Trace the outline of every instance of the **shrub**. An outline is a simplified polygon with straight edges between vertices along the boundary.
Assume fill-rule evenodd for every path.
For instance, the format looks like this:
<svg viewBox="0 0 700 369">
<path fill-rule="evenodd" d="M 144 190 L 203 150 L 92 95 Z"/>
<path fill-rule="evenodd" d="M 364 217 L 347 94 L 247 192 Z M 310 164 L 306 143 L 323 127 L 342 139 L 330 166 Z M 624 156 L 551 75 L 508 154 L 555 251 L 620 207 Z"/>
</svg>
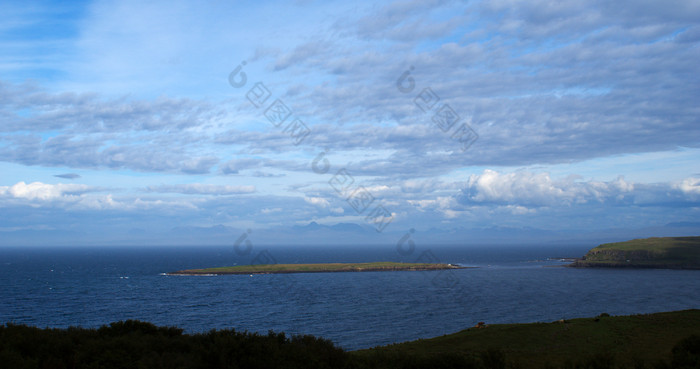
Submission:
<svg viewBox="0 0 700 369">
<path fill-rule="evenodd" d="M 678 342 L 672 350 L 672 356 L 671 363 L 673 368 L 700 368 L 700 335 L 692 335 Z"/>
</svg>

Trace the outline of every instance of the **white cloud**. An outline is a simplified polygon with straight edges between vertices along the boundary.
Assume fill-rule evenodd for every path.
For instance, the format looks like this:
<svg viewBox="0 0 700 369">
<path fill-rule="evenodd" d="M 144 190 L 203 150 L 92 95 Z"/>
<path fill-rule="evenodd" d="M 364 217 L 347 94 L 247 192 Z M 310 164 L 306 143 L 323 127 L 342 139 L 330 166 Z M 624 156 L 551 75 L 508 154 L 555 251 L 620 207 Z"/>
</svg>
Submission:
<svg viewBox="0 0 700 369">
<path fill-rule="evenodd" d="M 694 196 L 700 196 L 700 178 L 695 178 L 691 177 L 684 180 L 679 184 L 678 183 L 675 187 L 681 190 L 683 193 Z"/>
<path fill-rule="evenodd" d="M 283 211 L 283 209 L 278 207 L 276 208 L 264 208 L 259 211 L 263 214 L 269 214 L 281 212 Z"/>
<path fill-rule="evenodd" d="M 467 186 L 463 191 L 462 202 L 476 204 L 483 203 L 517 205 L 529 207 L 568 205 L 589 203 L 593 202 L 600 203 L 622 201 L 634 191 L 635 186 L 627 182 L 620 176 L 616 180 L 608 182 L 591 181 L 585 182 L 577 181 L 578 177 L 573 175 L 561 180 L 553 180 L 548 173 L 534 173 L 523 171 L 504 174 L 488 169 L 479 175 L 471 175 L 468 181 Z"/>
<path fill-rule="evenodd" d="M 452 207 L 457 203 L 453 197 L 445 197 L 439 196 L 434 199 L 407 200 L 409 204 L 416 206 L 421 210 L 434 209 L 444 210 Z"/>
<path fill-rule="evenodd" d="M 90 191 L 93 189 L 90 186 L 77 184 L 47 184 L 39 182 L 35 182 L 28 184 L 24 182 L 19 182 L 12 186 L 0 186 L 0 196 L 7 196 L 18 199 L 35 200 L 49 201 L 69 197 L 74 197 L 74 195 Z"/>
<path fill-rule="evenodd" d="M 324 208 L 328 208 L 330 205 L 329 201 L 323 198 L 317 197 L 305 197 L 304 199 L 307 203 Z"/>
<path fill-rule="evenodd" d="M 166 193 L 195 194 L 204 195 L 224 195 L 247 194 L 255 192 L 256 190 L 255 186 L 249 185 L 236 186 L 203 184 L 196 183 L 194 184 L 162 185 L 156 186 L 150 186 L 145 189 L 149 192 Z"/>
<path fill-rule="evenodd" d="M 26 183 L 22 181 L 10 186 L 0 186 L 0 207 L 20 206 L 29 206 L 35 208 L 75 210 L 90 210 L 101 211 L 108 210 L 127 211 L 156 210 L 166 213 L 173 209 L 188 209 L 193 210 L 197 209 L 197 204 L 202 199 L 194 199 L 190 201 L 181 199 L 166 199 L 152 198 L 144 199 L 127 195 L 123 195 L 117 198 L 112 194 L 92 193 L 102 191 L 99 188 L 82 184 L 50 184 L 39 182 Z"/>
<path fill-rule="evenodd" d="M 478 203 L 524 203 L 536 205 L 543 205 L 552 204 L 557 200 L 564 200 L 570 202 L 575 195 L 553 184 L 551 179 L 547 173 L 534 174 L 525 172 L 519 172 L 503 174 L 487 169 L 480 175 L 470 175 L 465 195 L 468 200 Z"/>
<path fill-rule="evenodd" d="M 508 204 L 507 209 L 511 211 L 512 214 L 517 215 L 521 215 L 532 214 L 536 212 L 536 209 L 531 209 L 526 207 L 515 205 L 509 205 Z"/>
<path fill-rule="evenodd" d="M 392 192 L 392 188 L 388 186 L 384 185 L 373 185 L 371 186 L 365 186 L 365 189 L 374 195 L 379 196 L 385 196 L 387 192 Z"/>
</svg>

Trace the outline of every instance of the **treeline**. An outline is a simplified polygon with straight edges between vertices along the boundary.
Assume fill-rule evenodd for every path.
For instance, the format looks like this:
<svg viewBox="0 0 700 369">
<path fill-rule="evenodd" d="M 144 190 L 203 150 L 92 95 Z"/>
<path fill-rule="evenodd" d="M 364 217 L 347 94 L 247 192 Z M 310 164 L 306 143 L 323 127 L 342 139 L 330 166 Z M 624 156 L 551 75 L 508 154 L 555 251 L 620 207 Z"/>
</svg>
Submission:
<svg viewBox="0 0 700 369">
<path fill-rule="evenodd" d="M 448 353 L 425 356 L 413 355 L 409 353 L 371 350 L 362 353 L 346 352 L 328 340 L 307 335 L 293 336 L 272 332 L 265 334 L 235 331 L 231 329 L 211 331 L 199 334 L 184 334 L 182 329 L 171 327 L 157 327 L 151 323 L 130 320 L 113 323 L 96 329 L 73 328 L 61 329 L 45 329 L 13 324 L 0 325 L 0 367 L 16 369 L 70 369 L 74 368 L 107 369 L 119 368 L 130 369 L 162 369 L 273 368 L 429 368 L 433 369 L 448 368 L 529 368 L 528 363 L 512 362 L 503 351 L 491 349 L 476 353 Z M 654 363 L 638 363 L 635 368 L 700 368 L 700 336 L 691 336 L 678 343 L 665 361 Z M 614 358 L 606 354 L 572 361 L 563 366 L 573 369 L 617 368 Z"/>
</svg>

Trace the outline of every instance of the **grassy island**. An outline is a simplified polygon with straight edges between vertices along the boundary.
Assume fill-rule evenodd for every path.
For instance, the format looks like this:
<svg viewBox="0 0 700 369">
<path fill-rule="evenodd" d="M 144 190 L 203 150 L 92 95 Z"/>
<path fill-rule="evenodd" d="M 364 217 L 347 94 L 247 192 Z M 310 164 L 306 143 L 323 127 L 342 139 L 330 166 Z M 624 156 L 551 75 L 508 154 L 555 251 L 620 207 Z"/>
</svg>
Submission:
<svg viewBox="0 0 700 369">
<path fill-rule="evenodd" d="M 306 264 L 274 264 L 242 265 L 238 266 L 183 270 L 166 274 L 171 275 L 216 275 L 237 274 L 241 275 L 248 274 L 273 274 L 296 273 L 316 273 L 339 272 L 364 272 L 387 271 L 423 271 L 466 268 L 457 265 L 449 264 L 421 263 L 379 262 L 373 262 L 369 263 L 328 263 Z"/>
<path fill-rule="evenodd" d="M 569 265 L 573 267 L 621 267 L 646 268 L 693 269 L 700 269 L 700 237 L 654 237 L 645 239 L 638 239 L 622 242 L 602 244 L 592 249 L 582 258 Z"/>
</svg>

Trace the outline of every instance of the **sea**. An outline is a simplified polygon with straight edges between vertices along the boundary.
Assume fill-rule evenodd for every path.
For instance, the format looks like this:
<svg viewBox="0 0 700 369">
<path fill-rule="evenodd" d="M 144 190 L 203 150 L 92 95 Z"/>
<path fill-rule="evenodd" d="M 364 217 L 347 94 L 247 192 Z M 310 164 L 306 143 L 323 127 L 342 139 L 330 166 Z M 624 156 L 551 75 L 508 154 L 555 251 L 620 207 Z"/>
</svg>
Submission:
<svg viewBox="0 0 700 369">
<path fill-rule="evenodd" d="M 121 320 L 136 319 L 162 326 L 177 326 L 190 333 L 221 329 L 266 333 L 271 331 L 325 337 L 348 351 L 454 333 L 482 322 L 488 324 L 542 322 L 596 316 L 602 313 L 625 315 L 700 308 L 700 270 L 606 269 L 577 269 L 564 267 L 567 257 L 579 257 L 595 245 L 421 246 L 412 244 L 399 246 L 250 246 L 245 248 L 229 246 L 113 247 L 60 247 L 0 248 L 0 323 L 24 324 L 41 327 L 97 327 Z M 440 271 L 366 272 L 255 275 L 179 276 L 165 274 L 184 269 L 267 263 L 366 262 L 373 261 L 440 262 L 472 267 Z"/>
</svg>

